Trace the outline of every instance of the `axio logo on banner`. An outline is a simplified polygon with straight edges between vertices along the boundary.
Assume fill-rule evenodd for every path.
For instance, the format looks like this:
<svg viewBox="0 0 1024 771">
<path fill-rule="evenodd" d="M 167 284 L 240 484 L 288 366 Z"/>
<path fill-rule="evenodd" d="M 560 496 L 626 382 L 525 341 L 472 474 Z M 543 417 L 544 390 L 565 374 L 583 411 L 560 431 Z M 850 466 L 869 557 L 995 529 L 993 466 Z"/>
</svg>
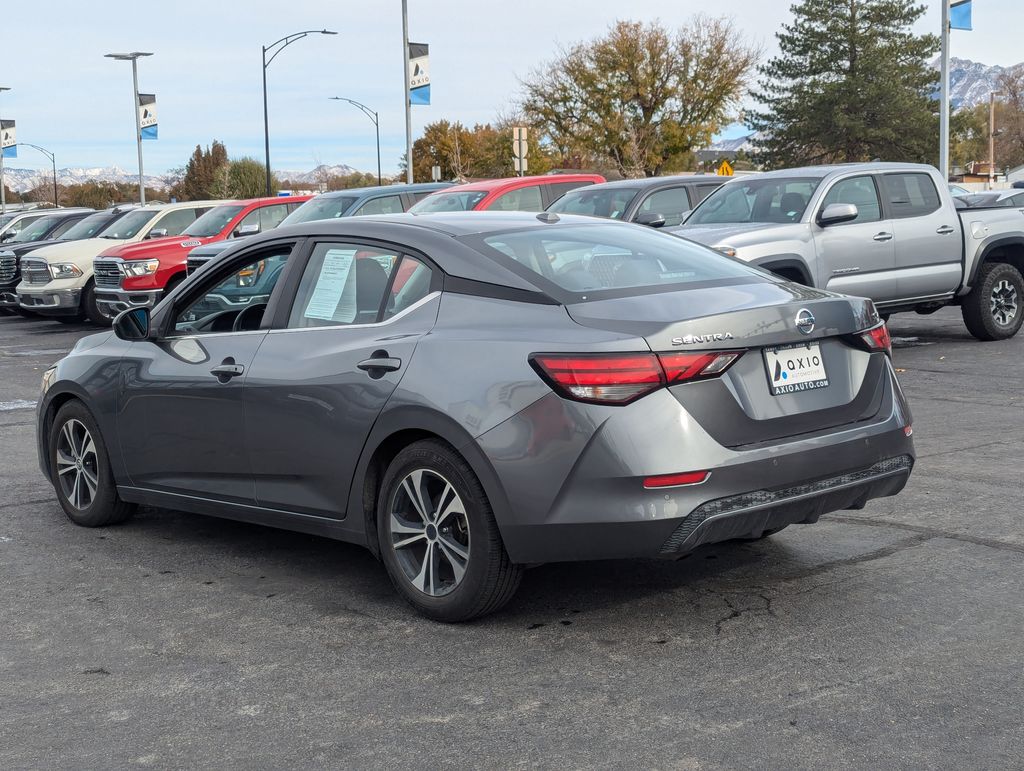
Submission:
<svg viewBox="0 0 1024 771">
<path fill-rule="evenodd" d="M 156 99 L 155 94 L 145 94 L 139 93 L 139 122 L 142 139 L 156 140 L 158 137 L 158 125 L 156 107 Z"/>
<path fill-rule="evenodd" d="M 409 54 L 408 71 L 410 94 L 410 103 L 416 105 L 430 105 L 430 88 L 428 44 L 416 43 L 409 43 Z"/>
<path fill-rule="evenodd" d="M 16 127 L 14 120 L 0 120 L 0 148 L 2 148 L 2 156 L 8 158 L 17 158 L 17 152 Z"/>
</svg>

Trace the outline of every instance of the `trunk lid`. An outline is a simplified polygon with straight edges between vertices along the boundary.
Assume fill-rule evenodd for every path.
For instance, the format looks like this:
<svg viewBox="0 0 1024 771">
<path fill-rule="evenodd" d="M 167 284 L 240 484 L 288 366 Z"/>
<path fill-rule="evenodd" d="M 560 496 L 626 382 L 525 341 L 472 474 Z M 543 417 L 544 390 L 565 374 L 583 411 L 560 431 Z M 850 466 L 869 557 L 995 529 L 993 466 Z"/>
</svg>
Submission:
<svg viewBox="0 0 1024 771">
<path fill-rule="evenodd" d="M 784 282 L 765 281 L 752 283 L 718 282 L 713 286 L 579 303 L 566 307 L 571 317 L 580 325 L 641 337 L 653 351 L 661 353 L 743 349 L 745 354 L 720 377 L 675 385 L 668 388 L 693 417 L 721 444 L 736 448 L 871 419 L 884 406 L 886 365 L 884 354 L 873 354 L 852 344 L 848 337 L 879 323 L 870 302 Z M 764 351 L 793 345 L 792 356 L 819 355 L 829 384 L 776 395 L 772 382 L 777 357 L 770 360 Z M 806 334 L 797 328 L 797 316 L 807 310 L 814 318 L 813 330 Z M 783 363 L 791 358 L 790 351 L 783 352 Z"/>
</svg>

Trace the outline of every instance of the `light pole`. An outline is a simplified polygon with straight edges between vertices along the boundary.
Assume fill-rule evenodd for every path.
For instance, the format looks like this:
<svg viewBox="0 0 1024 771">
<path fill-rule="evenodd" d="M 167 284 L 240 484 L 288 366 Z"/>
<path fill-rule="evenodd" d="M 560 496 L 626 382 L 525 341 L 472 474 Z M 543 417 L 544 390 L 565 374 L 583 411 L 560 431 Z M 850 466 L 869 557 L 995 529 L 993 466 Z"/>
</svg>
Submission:
<svg viewBox="0 0 1024 771">
<path fill-rule="evenodd" d="M 414 177 L 412 151 L 413 147 L 412 136 L 411 107 L 411 101 L 409 75 L 409 46 L 408 23 L 408 0 L 402 0 L 403 57 L 406 135 L 407 183 L 412 185 Z"/>
<path fill-rule="evenodd" d="M 321 30 L 309 30 L 290 34 L 267 46 L 262 46 L 262 66 L 265 143 L 265 158 L 266 196 L 271 196 L 271 180 L 269 134 L 268 102 L 267 89 L 267 67 L 282 50 L 290 44 L 311 34 L 336 35 L 337 31 Z M 268 61 L 267 57 L 268 52 L 273 52 Z"/>
<path fill-rule="evenodd" d="M 995 97 L 1003 95 L 999 92 L 993 91 L 990 95 L 989 126 L 989 190 L 993 189 L 995 181 L 995 138 L 997 134 L 995 127 Z"/>
<path fill-rule="evenodd" d="M 364 104 L 348 98 L 340 97 L 332 97 L 329 99 L 347 102 L 359 109 L 370 118 L 375 127 L 376 133 L 377 168 L 378 186 L 382 185 L 381 163 L 379 129 L 379 117 L 377 112 L 372 110 Z"/>
<path fill-rule="evenodd" d="M 131 61 L 133 81 L 133 108 L 136 130 L 136 137 L 138 160 L 138 171 L 140 204 L 145 205 L 145 199 L 142 141 L 140 117 L 139 112 L 139 96 L 137 70 L 137 58 L 152 56 L 151 52 L 132 52 L 130 53 L 107 53 L 104 57 L 125 61 Z"/>
<path fill-rule="evenodd" d="M 37 145 L 20 141 L 19 144 L 33 148 L 47 156 L 52 165 L 53 181 L 53 195 L 54 207 L 58 208 L 58 198 L 57 177 L 55 159 L 55 154 Z"/>
<path fill-rule="evenodd" d="M 2 146 L 0 146 L 0 214 L 6 214 L 6 203 L 4 177 L 3 152 Z M 9 87 L 0 87 L 0 93 L 11 90 Z"/>
</svg>

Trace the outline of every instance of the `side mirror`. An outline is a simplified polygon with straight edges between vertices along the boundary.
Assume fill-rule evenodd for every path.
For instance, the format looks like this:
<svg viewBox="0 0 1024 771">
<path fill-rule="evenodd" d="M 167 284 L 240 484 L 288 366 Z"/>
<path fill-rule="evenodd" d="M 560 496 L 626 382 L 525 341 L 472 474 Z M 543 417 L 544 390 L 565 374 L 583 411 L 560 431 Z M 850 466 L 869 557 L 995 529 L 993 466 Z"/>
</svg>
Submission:
<svg viewBox="0 0 1024 771">
<path fill-rule="evenodd" d="M 233 232 L 232 237 L 237 238 L 249 236 L 257 234 L 261 232 L 261 227 L 257 224 L 247 224 L 239 227 Z"/>
<path fill-rule="evenodd" d="M 160 238 L 168 236 L 168 230 L 165 228 L 156 228 L 148 232 L 146 238 L 149 239 Z"/>
<path fill-rule="evenodd" d="M 8 241 L 12 239 L 17 235 L 17 231 L 8 231 L 0 235 L 0 242 L 4 242 Z"/>
<path fill-rule="evenodd" d="M 664 216 L 655 212 L 644 212 L 637 215 L 634 221 L 637 224 L 643 225 L 654 228 L 661 228 L 666 224 L 666 220 Z"/>
<path fill-rule="evenodd" d="M 856 205 L 848 203 L 833 203 L 825 207 L 818 216 L 817 221 L 820 226 L 825 227 L 855 220 L 860 215 Z"/>
<path fill-rule="evenodd" d="M 119 339 L 127 341 L 138 341 L 148 339 L 150 328 L 150 316 L 148 308 L 143 307 L 125 310 L 118 315 L 113 322 L 113 331 Z"/>
</svg>

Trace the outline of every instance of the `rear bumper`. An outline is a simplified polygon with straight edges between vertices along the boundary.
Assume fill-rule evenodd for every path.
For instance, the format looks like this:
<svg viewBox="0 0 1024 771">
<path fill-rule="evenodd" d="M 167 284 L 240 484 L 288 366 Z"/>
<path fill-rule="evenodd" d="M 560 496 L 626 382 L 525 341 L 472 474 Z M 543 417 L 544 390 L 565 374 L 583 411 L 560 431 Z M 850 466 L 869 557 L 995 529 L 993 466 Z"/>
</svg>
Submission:
<svg viewBox="0 0 1024 771">
<path fill-rule="evenodd" d="M 81 297 L 82 288 L 41 289 L 37 291 L 26 290 L 19 287 L 17 294 L 19 307 L 45 315 L 74 315 L 80 311 Z"/>
<path fill-rule="evenodd" d="M 96 302 L 100 312 L 111 318 L 126 310 L 133 308 L 153 308 L 159 302 L 163 295 L 163 290 L 132 291 L 99 289 L 96 292 Z"/>
</svg>

